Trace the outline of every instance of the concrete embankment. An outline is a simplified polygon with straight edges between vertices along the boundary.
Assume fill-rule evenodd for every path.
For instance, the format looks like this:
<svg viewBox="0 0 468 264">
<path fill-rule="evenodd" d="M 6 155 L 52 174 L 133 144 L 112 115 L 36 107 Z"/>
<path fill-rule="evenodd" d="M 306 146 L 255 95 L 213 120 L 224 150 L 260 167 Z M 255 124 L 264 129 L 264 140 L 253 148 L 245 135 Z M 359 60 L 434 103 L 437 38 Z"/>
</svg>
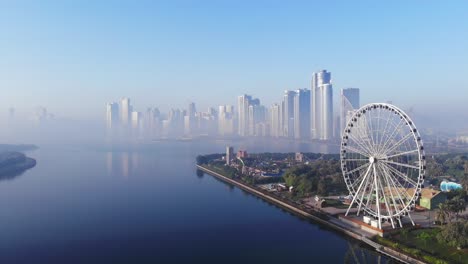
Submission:
<svg viewBox="0 0 468 264">
<path fill-rule="evenodd" d="M 368 245 L 375 249 L 377 251 L 404 263 L 425 264 L 423 262 L 401 253 L 397 252 L 392 249 L 383 246 L 371 240 L 367 237 L 355 231 L 352 231 L 352 227 L 340 222 L 340 220 L 329 215 L 330 220 L 325 220 L 317 216 L 300 209 L 290 204 L 280 200 L 268 194 L 266 194 L 250 186 L 235 180 L 231 179 L 200 165 L 196 165 L 198 169 L 199 169 L 223 181 L 233 185 L 256 196 L 261 198 L 268 202 L 287 210 L 297 215 L 319 223 L 347 235 Z"/>
</svg>

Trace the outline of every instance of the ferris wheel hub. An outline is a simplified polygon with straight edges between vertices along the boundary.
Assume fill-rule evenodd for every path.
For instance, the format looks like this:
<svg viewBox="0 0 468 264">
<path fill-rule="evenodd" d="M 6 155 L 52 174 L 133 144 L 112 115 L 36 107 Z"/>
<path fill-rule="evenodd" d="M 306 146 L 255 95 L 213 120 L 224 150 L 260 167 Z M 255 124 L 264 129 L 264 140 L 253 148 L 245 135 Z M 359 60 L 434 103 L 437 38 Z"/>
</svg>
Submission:
<svg viewBox="0 0 468 264">
<path fill-rule="evenodd" d="M 372 164 L 377 162 L 379 160 L 375 157 L 371 156 L 369 159 L 369 162 Z"/>
</svg>

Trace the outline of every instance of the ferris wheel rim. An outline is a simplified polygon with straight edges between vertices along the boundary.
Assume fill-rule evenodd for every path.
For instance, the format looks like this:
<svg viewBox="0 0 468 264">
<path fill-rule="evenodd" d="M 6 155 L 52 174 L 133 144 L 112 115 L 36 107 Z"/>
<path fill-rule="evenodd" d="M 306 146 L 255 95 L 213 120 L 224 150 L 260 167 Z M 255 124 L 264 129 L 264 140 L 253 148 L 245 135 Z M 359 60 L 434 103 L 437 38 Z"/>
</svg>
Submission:
<svg viewBox="0 0 468 264">
<path fill-rule="evenodd" d="M 373 167 L 375 177 L 377 177 L 377 171 L 388 178 L 395 176 L 405 179 L 404 175 L 391 165 L 405 167 L 409 170 L 412 169 L 417 171 L 417 180 L 411 183 L 414 185 L 414 192 L 405 202 L 401 201 L 403 207 L 398 210 L 396 206 L 394 213 L 390 207 L 384 194 L 385 203 L 387 203 L 387 215 L 380 215 L 380 203 L 376 197 L 377 210 L 372 209 L 368 203 L 361 209 L 365 212 L 375 217 L 378 212 L 379 218 L 384 219 L 399 217 L 405 215 L 414 208 L 416 200 L 420 195 L 425 175 L 425 156 L 424 149 L 419 132 L 414 124 L 413 120 L 401 109 L 391 104 L 385 103 L 370 103 L 356 110 L 346 124 L 345 128 L 342 135 L 340 153 L 342 171 L 346 186 L 352 196 L 360 195 L 360 189 L 366 180 L 369 181 L 361 171 L 367 169 L 367 175 Z M 380 109 L 394 113 L 401 119 L 403 123 L 410 127 L 408 134 L 390 149 L 391 151 L 386 150 L 387 144 L 377 146 L 370 144 L 366 147 L 361 140 L 361 149 L 353 149 L 360 159 L 352 160 L 355 162 L 364 162 L 360 166 L 351 170 L 348 170 L 347 162 L 353 161 L 347 158 L 346 151 L 351 149 L 347 144 L 355 135 L 351 135 L 357 120 L 365 117 L 366 112 L 374 110 L 375 109 Z M 398 156 L 411 154 L 410 153 L 416 154 L 418 166 L 396 162 L 390 159 Z M 392 151 L 397 149 L 399 144 L 410 139 L 415 143 L 416 149 L 391 155 Z M 360 173 L 360 178 L 353 179 L 361 181 L 358 190 L 352 183 L 349 175 L 356 173 Z M 360 211 L 364 201 L 365 189 L 360 198 L 354 198 L 359 205 Z M 387 182 L 388 188 L 393 198 L 391 183 Z M 396 183 L 392 183 L 396 190 L 399 188 Z M 393 137 L 388 135 L 387 141 Z M 366 199 L 370 201 L 370 194 Z M 401 131 L 398 124 L 398 133 Z M 371 130 L 372 136 L 375 132 Z M 409 177 L 406 176 L 408 182 Z M 395 199 L 393 201 L 395 207 Z M 366 189 L 368 185 L 366 182 Z"/>
</svg>

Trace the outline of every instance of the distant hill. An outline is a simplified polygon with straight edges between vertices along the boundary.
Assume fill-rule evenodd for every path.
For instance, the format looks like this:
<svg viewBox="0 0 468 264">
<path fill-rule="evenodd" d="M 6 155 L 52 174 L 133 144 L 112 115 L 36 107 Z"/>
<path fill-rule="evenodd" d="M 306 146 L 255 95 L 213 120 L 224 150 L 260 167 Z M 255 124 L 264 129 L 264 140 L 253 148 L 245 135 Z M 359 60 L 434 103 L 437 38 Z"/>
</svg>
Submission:
<svg viewBox="0 0 468 264">
<path fill-rule="evenodd" d="M 38 149 L 39 148 L 35 145 L 29 144 L 0 144 L 0 154 L 1 152 L 14 151 L 26 151 Z"/>
<path fill-rule="evenodd" d="M 21 174 L 26 170 L 31 168 L 36 165 L 36 160 L 28 157 L 23 153 L 7 151 L 8 152 L 0 152 L 0 179 L 12 178 Z"/>
</svg>

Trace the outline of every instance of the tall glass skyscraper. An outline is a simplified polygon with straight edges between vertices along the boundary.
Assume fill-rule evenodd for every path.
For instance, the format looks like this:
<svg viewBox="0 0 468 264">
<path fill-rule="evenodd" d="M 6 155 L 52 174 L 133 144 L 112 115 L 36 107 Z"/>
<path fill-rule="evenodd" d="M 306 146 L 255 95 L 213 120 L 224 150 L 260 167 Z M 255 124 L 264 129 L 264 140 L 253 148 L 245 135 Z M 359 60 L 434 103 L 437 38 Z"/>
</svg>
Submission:
<svg viewBox="0 0 468 264">
<path fill-rule="evenodd" d="M 311 101 L 312 110 L 311 121 L 311 130 L 312 138 L 322 140 L 328 140 L 332 139 L 333 135 L 333 93 L 331 79 L 331 73 L 324 70 L 319 71 L 313 74 L 311 85 L 311 94 L 312 92 Z"/>
<path fill-rule="evenodd" d="M 311 99 L 310 94 L 310 90 L 306 89 L 299 89 L 295 91 L 294 102 L 294 139 L 310 139 L 310 108 Z"/>
</svg>

